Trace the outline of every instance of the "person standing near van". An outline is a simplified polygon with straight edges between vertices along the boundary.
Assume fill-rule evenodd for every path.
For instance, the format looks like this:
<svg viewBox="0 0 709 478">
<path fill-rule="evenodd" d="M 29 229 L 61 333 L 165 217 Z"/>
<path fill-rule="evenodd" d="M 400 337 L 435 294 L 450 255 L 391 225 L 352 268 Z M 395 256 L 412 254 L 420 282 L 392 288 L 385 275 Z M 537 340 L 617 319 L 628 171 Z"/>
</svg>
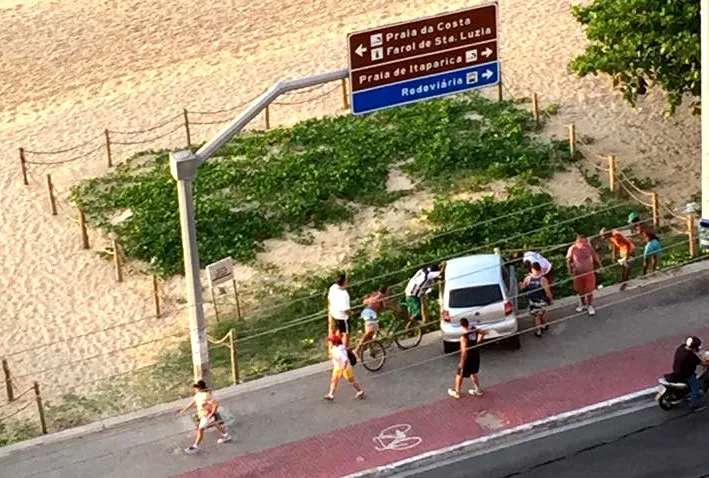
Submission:
<svg viewBox="0 0 709 478">
<path fill-rule="evenodd" d="M 544 275 L 541 265 L 536 262 L 531 265 L 531 271 L 520 284 L 520 290 L 528 289 L 527 294 L 529 305 L 529 313 L 534 317 L 534 326 L 536 327 L 535 336 L 541 338 L 543 333 L 548 330 L 548 326 L 546 322 L 546 307 L 553 302 L 553 297 L 548 280 Z"/>
<path fill-rule="evenodd" d="M 460 318 L 460 325 L 463 331 L 460 340 L 460 357 L 454 382 L 454 388 L 448 388 L 448 395 L 456 399 L 460 399 L 460 391 L 465 377 L 470 377 L 474 387 L 467 392 L 474 396 L 482 396 L 483 392 L 480 386 L 478 375 L 480 367 L 480 357 L 479 346 L 485 335 L 484 331 L 470 326 L 468 319 Z"/>
<path fill-rule="evenodd" d="M 596 278 L 594 264 L 601 268 L 601 262 L 595 250 L 585 236 L 578 234 L 575 242 L 569 247 L 566 257 L 569 274 L 573 279 L 573 286 L 579 298 L 579 304 L 576 309 L 576 312 L 580 312 L 587 311 L 589 316 L 595 316 L 595 311 L 593 304 L 593 293 L 596 288 Z"/>
<path fill-rule="evenodd" d="M 337 282 L 330 287 L 328 293 L 328 312 L 330 319 L 330 328 L 336 335 L 340 336 L 346 348 L 349 343 L 349 335 L 350 333 L 348 320 L 350 312 L 350 296 L 347 290 L 347 279 L 346 274 L 342 273 L 338 276 Z"/>
<path fill-rule="evenodd" d="M 541 267 L 542 275 L 547 278 L 548 282 L 553 285 L 554 279 L 554 271 L 551 262 L 539 253 L 533 251 L 529 251 L 524 253 L 522 260 L 524 266 L 531 272 L 534 263 L 538 263 Z"/>
<path fill-rule="evenodd" d="M 442 272 L 439 266 L 435 265 L 431 265 L 419 269 L 409 281 L 405 289 L 405 301 L 409 316 L 409 320 L 421 320 L 423 308 L 422 298 L 434 280 L 439 278 Z"/>
</svg>

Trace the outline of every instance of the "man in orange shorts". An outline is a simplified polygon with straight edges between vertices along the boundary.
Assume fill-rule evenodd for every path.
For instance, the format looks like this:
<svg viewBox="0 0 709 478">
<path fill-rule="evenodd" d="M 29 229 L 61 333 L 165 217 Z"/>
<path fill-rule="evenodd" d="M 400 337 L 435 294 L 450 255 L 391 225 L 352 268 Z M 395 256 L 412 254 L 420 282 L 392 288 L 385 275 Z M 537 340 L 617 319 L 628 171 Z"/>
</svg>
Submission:
<svg viewBox="0 0 709 478">
<path fill-rule="evenodd" d="M 617 261 L 621 268 L 621 281 L 620 291 L 625 290 L 627 286 L 627 282 L 629 278 L 630 270 L 630 264 L 632 260 L 632 253 L 634 249 L 634 244 L 620 232 L 616 230 L 609 231 L 608 229 L 602 228 L 599 235 L 610 242 L 612 247 L 613 251 L 617 253 Z"/>
</svg>

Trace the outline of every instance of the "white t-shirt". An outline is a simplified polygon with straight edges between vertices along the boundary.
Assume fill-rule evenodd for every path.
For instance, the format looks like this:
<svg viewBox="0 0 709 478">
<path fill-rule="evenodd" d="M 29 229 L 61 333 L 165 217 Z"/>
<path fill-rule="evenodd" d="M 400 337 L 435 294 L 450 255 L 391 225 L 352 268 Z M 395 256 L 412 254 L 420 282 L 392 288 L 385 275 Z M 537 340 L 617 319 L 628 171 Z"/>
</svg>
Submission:
<svg viewBox="0 0 709 478">
<path fill-rule="evenodd" d="M 551 263 L 539 253 L 530 251 L 531 252 L 526 252 L 523 256 L 523 262 L 529 261 L 530 263 L 534 264 L 535 262 L 540 264 L 542 270 L 542 274 L 544 275 L 548 274 L 552 267 Z"/>
<path fill-rule="evenodd" d="M 337 320 L 348 320 L 348 312 L 350 309 L 350 297 L 348 292 L 337 284 L 333 284 L 328 291 L 329 315 Z"/>
<path fill-rule="evenodd" d="M 341 370 L 345 369 L 349 363 L 349 359 L 346 348 L 343 344 L 338 346 L 333 346 L 331 349 L 331 355 L 333 366 Z"/>
<path fill-rule="evenodd" d="M 441 275 L 441 271 L 433 271 L 429 268 L 422 268 L 416 272 L 416 273 L 409 281 L 404 292 L 408 296 L 422 297 L 423 293 L 430 285 L 433 281 Z"/>
</svg>

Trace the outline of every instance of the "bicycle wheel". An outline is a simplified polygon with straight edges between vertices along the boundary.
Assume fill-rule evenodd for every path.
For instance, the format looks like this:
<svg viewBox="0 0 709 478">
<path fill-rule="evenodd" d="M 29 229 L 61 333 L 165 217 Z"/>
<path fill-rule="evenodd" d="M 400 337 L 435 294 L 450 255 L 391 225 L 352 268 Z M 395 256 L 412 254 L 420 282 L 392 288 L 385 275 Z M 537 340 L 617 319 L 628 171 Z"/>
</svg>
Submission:
<svg viewBox="0 0 709 478">
<path fill-rule="evenodd" d="M 393 333 L 393 337 L 395 342 L 400 349 L 405 350 L 413 348 L 417 346 L 421 343 L 423 334 L 421 324 L 416 321 L 409 321 L 407 320 L 403 329 L 399 326 Z"/>
<path fill-rule="evenodd" d="M 380 370 L 384 365 L 386 358 L 386 351 L 384 345 L 378 340 L 372 340 L 363 345 L 360 358 L 362 365 L 368 370 L 374 372 Z"/>
</svg>

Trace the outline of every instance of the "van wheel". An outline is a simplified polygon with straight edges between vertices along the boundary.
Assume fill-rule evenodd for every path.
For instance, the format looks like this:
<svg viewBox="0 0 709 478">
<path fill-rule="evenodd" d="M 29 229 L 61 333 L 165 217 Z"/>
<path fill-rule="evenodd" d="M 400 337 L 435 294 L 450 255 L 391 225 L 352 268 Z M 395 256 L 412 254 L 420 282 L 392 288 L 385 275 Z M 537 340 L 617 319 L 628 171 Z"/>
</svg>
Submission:
<svg viewBox="0 0 709 478">
<path fill-rule="evenodd" d="M 460 342 L 451 342 L 443 341 L 443 348 L 444 354 L 450 354 L 455 352 L 459 350 L 460 346 Z"/>
<path fill-rule="evenodd" d="M 520 350 L 521 348 L 521 338 L 519 334 L 516 334 L 504 340 L 504 343 L 513 350 Z"/>
</svg>

